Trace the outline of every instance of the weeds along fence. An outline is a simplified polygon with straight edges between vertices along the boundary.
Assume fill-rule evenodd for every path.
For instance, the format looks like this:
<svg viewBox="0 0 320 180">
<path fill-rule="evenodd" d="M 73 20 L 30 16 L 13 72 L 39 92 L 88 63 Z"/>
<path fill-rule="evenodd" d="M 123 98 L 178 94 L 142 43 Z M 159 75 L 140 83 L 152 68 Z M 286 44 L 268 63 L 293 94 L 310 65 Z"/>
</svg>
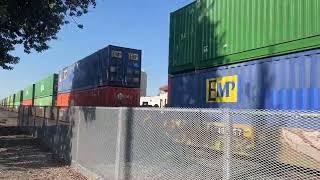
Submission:
<svg viewBox="0 0 320 180">
<path fill-rule="evenodd" d="M 320 112 L 296 112 L 253 110 L 203 109 L 182 109 L 124 108 L 105 108 L 83 107 L 61 108 L 39 107 L 23 107 L 19 108 L 19 125 L 37 137 L 54 152 L 73 165 L 81 168 L 84 172 L 102 179 L 291 179 L 320 179 Z"/>
</svg>

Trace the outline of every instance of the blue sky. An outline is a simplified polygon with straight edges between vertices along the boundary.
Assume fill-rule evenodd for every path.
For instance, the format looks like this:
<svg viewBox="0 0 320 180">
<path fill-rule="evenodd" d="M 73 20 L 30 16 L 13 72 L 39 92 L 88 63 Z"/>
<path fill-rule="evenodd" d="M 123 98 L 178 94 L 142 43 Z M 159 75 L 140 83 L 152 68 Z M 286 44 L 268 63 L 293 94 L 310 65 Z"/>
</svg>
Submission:
<svg viewBox="0 0 320 180">
<path fill-rule="evenodd" d="M 22 89 L 38 80 L 52 73 L 56 72 L 66 66 L 110 44 L 141 49 L 143 50 L 143 56 L 142 69 L 146 71 L 148 75 L 148 95 L 154 95 L 158 92 L 158 88 L 162 85 L 167 83 L 168 51 L 169 37 L 169 14 L 194 0 L 163 0 L 159 1 L 151 0 L 97 0 L 97 7 L 90 10 L 89 14 L 76 20 L 85 26 L 82 30 L 77 28 L 73 23 L 62 27 L 58 35 L 59 40 L 51 41 L 50 44 L 51 48 L 43 53 L 37 53 L 25 54 L 20 46 L 11 54 L 19 56 L 21 60 L 19 64 L 14 66 L 14 70 L 10 71 L 0 70 L 0 98 L 5 97 L 18 90 Z"/>
</svg>

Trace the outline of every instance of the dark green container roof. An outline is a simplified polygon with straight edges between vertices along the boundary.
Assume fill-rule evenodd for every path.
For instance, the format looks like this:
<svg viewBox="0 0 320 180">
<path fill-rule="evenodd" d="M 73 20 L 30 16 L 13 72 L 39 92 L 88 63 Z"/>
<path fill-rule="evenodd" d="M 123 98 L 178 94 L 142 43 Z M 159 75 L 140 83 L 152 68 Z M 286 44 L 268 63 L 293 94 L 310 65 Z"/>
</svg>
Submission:
<svg viewBox="0 0 320 180">
<path fill-rule="evenodd" d="M 171 14 L 170 31 L 169 64 L 169 74 L 175 74 L 179 72 L 208 68 L 266 57 L 294 52 L 320 47 L 320 4 L 319 0 L 263 0 L 259 1 L 255 0 L 201 0 L 193 3 Z"/>
<path fill-rule="evenodd" d="M 50 96 L 56 95 L 57 91 L 57 84 L 58 76 L 57 74 L 53 74 L 41 80 L 36 83 L 35 84 L 35 98 L 45 97 Z"/>
</svg>

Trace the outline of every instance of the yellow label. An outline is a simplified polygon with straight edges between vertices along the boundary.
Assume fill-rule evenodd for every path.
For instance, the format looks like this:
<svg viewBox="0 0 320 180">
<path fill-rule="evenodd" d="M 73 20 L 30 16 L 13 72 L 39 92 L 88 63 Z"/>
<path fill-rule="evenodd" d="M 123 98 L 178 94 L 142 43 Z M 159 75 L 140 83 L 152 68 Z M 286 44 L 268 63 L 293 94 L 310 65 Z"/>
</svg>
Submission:
<svg viewBox="0 0 320 180">
<path fill-rule="evenodd" d="M 238 85 L 238 77 L 239 76 L 235 75 L 233 76 L 229 76 L 207 79 L 206 86 L 206 91 L 207 96 L 206 98 L 207 102 L 212 103 L 233 103 L 237 102 L 238 98 L 237 99 Z"/>
</svg>

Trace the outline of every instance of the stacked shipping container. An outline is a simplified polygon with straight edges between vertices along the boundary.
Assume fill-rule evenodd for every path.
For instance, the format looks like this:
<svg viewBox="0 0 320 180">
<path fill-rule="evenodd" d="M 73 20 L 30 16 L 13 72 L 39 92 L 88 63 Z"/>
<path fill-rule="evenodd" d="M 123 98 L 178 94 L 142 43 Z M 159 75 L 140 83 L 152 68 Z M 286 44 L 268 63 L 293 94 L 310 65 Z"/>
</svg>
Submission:
<svg viewBox="0 0 320 180">
<path fill-rule="evenodd" d="M 15 94 L 11 95 L 9 97 L 9 107 L 12 108 L 14 107 Z"/>
<path fill-rule="evenodd" d="M 24 91 L 13 95 L 7 98 L 5 104 L 12 107 L 17 106 L 21 104 L 27 106 L 67 106 L 71 105 L 78 106 L 139 106 L 140 92 L 141 62 L 141 50 L 119 47 L 110 45 L 79 61 L 70 66 L 65 68 L 57 74 L 51 75 L 24 89 Z"/>
<path fill-rule="evenodd" d="M 23 91 L 19 91 L 15 94 L 14 107 L 17 108 L 20 106 L 20 105 L 22 101 L 23 95 Z"/>
<path fill-rule="evenodd" d="M 4 107 L 6 106 L 6 98 L 5 98 L 1 100 L 1 106 Z"/>
<path fill-rule="evenodd" d="M 317 0 L 311 0 L 307 1 L 303 0 L 269 0 L 262 3 L 254 0 L 201 0 L 193 3 L 171 14 L 170 36 L 169 71 L 170 74 L 177 74 L 181 72 L 189 72 L 198 69 L 211 68 L 215 66 L 219 66 L 266 57 L 320 47 L 320 29 L 319 16 L 320 2 Z"/>
<path fill-rule="evenodd" d="M 139 106 L 140 88 L 141 62 L 141 50 L 132 49 L 114 46 L 110 45 L 77 62 L 72 65 L 65 68 L 59 72 L 57 106 L 67 106 L 71 105 L 78 106 Z"/>
<path fill-rule="evenodd" d="M 295 109 L 319 109 L 315 101 L 306 100 L 314 96 L 296 94 L 296 89 L 318 88 L 316 79 L 312 78 L 316 75 L 316 70 L 311 71 L 309 62 L 316 63 L 320 58 L 317 51 L 306 51 L 320 47 L 320 18 L 317 14 L 320 10 L 320 3 L 316 0 L 305 1 L 301 0 L 290 1 L 284 0 L 270 0 L 260 4 L 253 0 L 204 0 L 195 2 L 171 14 L 169 66 L 169 84 L 170 89 L 169 98 L 172 106 L 195 107 L 217 107 L 250 108 Z M 269 96 L 274 98 L 274 105 L 266 105 Z M 287 95 L 275 95 L 274 88 Z M 288 75 L 291 79 L 280 76 L 279 71 Z M 292 105 L 301 101 L 309 104 L 299 105 Z M 293 79 L 294 74 L 299 74 L 301 81 L 297 78 Z M 275 55 L 292 53 L 290 55 L 274 57 Z M 258 78 L 269 83 L 258 82 Z M 308 83 L 301 83 L 303 78 Z M 303 49 L 307 52 L 300 53 Z M 252 61 L 247 63 L 239 62 Z M 226 96 L 234 96 L 233 98 Z"/>
<path fill-rule="evenodd" d="M 10 105 L 10 97 L 9 95 L 6 99 L 6 106 L 9 107 Z"/>
<path fill-rule="evenodd" d="M 34 89 L 35 85 L 33 84 L 29 86 L 23 90 L 23 98 L 22 105 L 27 106 L 33 106 L 34 104 Z"/>
<path fill-rule="evenodd" d="M 178 107 L 202 107 L 206 108 L 267 109 L 298 110 L 320 110 L 320 79 L 317 77 L 320 72 L 320 50 L 318 49 L 293 54 L 267 58 L 208 69 L 176 75 L 171 78 L 171 106 Z"/>
<path fill-rule="evenodd" d="M 53 74 L 35 83 L 34 96 L 34 106 L 55 106 L 57 93 L 57 86 L 58 76 L 57 74 Z"/>
<path fill-rule="evenodd" d="M 268 109 L 291 110 L 320 110 L 320 81 L 318 77 L 320 69 L 320 0 L 267 0 L 262 2 L 254 0 L 199 0 L 171 14 L 170 20 L 169 85 L 169 102 L 172 107 L 232 108 L 237 109 Z M 294 122 L 288 122 L 277 129 L 279 138 L 274 147 L 280 147 L 276 155 L 281 163 L 319 170 L 318 151 L 312 151 L 297 152 L 294 147 L 284 143 L 283 139 L 287 138 L 285 132 L 291 132 L 296 145 L 301 147 L 305 146 L 302 142 L 303 135 L 308 133 L 319 134 L 319 123 L 314 123 L 314 127 L 304 127 Z M 252 122 L 262 120 L 253 118 L 244 119 L 233 118 L 233 123 L 243 132 L 249 131 L 256 132 Z M 235 138 L 242 139 L 233 146 L 239 149 L 246 149 L 242 146 L 253 139 L 241 136 Z M 310 146 L 317 143 L 319 138 L 315 138 L 307 142 Z M 265 125 L 274 125 L 274 121 L 265 119 Z M 260 131 L 259 138 L 252 137 L 257 142 L 263 138 Z M 250 146 L 254 149 L 259 145 L 251 142 Z M 213 143 L 208 145 L 203 144 L 203 147 L 214 147 Z M 195 127 L 186 123 L 186 129 Z M 198 144 L 190 140 L 185 140 L 190 144 Z M 212 125 L 218 130 L 224 127 Z M 189 130 L 191 132 L 204 134 L 195 130 Z M 214 142 L 219 144 L 223 142 Z M 218 148 L 213 150 L 222 150 Z"/>
</svg>

